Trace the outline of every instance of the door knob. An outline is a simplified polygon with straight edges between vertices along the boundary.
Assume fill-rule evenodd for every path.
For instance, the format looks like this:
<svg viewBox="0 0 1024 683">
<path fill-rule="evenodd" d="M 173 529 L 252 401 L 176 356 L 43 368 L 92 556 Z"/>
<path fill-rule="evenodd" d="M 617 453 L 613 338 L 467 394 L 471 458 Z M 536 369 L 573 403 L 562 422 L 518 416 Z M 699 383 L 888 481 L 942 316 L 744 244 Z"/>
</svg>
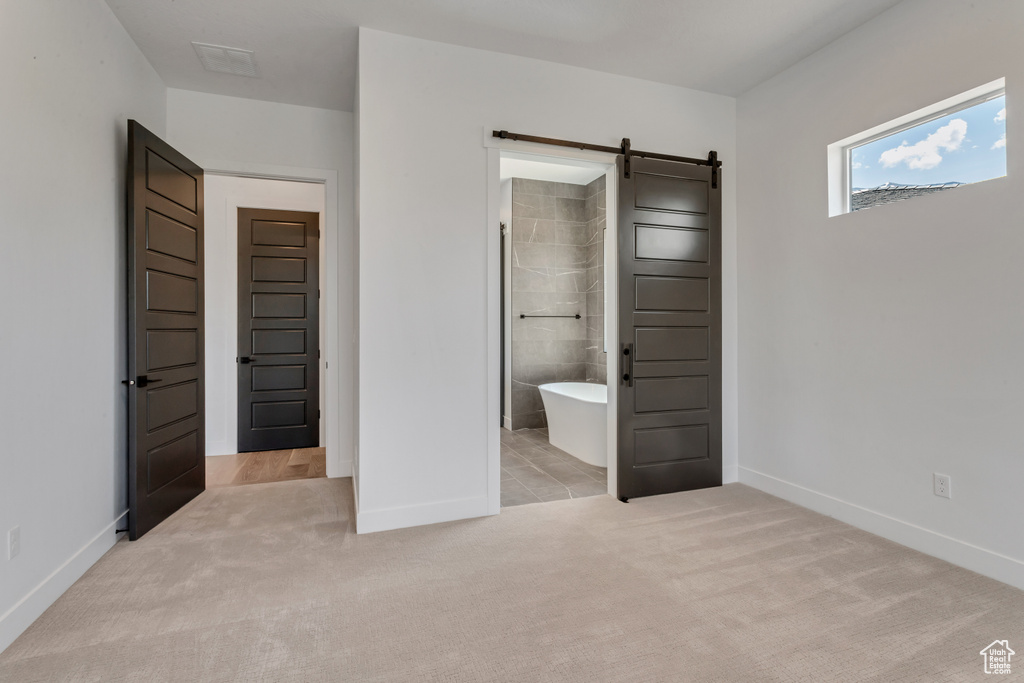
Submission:
<svg viewBox="0 0 1024 683">
<path fill-rule="evenodd" d="M 255 360 L 248 356 L 237 357 L 237 362 L 241 363 L 242 364 L 248 364 L 254 362 L 255 362 Z"/>
<path fill-rule="evenodd" d="M 135 384 L 138 388 L 143 388 L 150 384 L 161 382 L 163 380 L 157 379 L 149 379 L 147 375 L 142 375 L 137 377 Z"/>
</svg>

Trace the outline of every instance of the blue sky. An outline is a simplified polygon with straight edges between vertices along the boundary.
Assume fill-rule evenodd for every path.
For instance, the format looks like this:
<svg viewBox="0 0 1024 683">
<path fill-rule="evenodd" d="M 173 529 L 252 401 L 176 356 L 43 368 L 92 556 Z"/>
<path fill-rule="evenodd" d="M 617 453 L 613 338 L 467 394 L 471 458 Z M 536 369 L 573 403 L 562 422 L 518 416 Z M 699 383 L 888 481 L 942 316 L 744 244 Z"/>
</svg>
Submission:
<svg viewBox="0 0 1024 683">
<path fill-rule="evenodd" d="M 989 101 L 851 150 L 852 188 L 871 188 L 890 182 L 902 184 L 927 184 L 951 182 L 971 183 L 1006 175 L 1005 138 L 1005 95 Z"/>
</svg>

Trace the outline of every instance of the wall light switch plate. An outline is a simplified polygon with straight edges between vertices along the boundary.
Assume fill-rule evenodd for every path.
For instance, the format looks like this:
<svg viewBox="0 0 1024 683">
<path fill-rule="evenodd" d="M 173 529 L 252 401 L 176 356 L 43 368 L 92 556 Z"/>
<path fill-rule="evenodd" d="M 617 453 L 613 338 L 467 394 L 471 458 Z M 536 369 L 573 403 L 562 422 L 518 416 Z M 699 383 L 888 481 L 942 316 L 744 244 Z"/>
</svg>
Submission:
<svg viewBox="0 0 1024 683">
<path fill-rule="evenodd" d="M 947 499 L 951 498 L 951 477 L 948 475 L 933 473 L 933 491 L 936 496 L 947 498 Z"/>
<path fill-rule="evenodd" d="M 8 552 L 7 554 L 8 560 L 13 560 L 20 552 L 21 547 L 20 532 L 20 526 L 17 526 L 8 531 Z"/>
</svg>

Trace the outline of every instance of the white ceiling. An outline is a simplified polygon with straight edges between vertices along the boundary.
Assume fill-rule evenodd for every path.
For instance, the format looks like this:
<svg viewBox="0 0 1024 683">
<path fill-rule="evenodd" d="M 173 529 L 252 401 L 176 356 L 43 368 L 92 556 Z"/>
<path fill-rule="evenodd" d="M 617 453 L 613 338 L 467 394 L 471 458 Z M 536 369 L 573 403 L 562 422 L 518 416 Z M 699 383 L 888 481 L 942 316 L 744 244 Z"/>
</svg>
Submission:
<svg viewBox="0 0 1024 683">
<path fill-rule="evenodd" d="M 502 181 L 513 178 L 520 178 L 582 185 L 586 185 L 606 173 L 607 166 L 591 162 L 547 157 L 539 159 L 535 156 L 504 151 L 500 163 L 500 177 Z"/>
<path fill-rule="evenodd" d="M 169 87 L 347 111 L 353 110 L 358 26 L 470 47 L 524 56 L 733 96 L 773 76 L 900 1 L 891 0 L 105 0 Z M 193 41 L 253 50 L 262 78 L 252 79 L 204 71 L 191 45 Z"/>
</svg>

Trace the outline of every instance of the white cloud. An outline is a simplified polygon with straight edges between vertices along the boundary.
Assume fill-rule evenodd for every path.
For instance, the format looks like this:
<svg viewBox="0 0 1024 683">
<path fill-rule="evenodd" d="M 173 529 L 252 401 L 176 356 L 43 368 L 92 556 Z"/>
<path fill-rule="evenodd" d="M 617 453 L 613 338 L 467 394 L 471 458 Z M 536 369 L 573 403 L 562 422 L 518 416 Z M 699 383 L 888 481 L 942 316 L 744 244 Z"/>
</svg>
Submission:
<svg viewBox="0 0 1024 683">
<path fill-rule="evenodd" d="M 911 170 L 929 170 L 940 164 L 943 158 L 940 152 L 944 151 L 949 152 L 959 149 L 966 137 L 967 129 L 967 123 L 962 119 L 954 119 L 946 125 L 939 128 L 925 139 L 913 145 L 908 145 L 905 141 L 897 147 L 886 151 L 882 153 L 879 160 L 887 169 L 904 162 Z"/>
<path fill-rule="evenodd" d="M 858 170 L 865 167 L 864 166 L 861 162 L 853 162 L 852 167 L 854 170 Z"/>
<path fill-rule="evenodd" d="M 1006 137 L 1005 133 L 992 145 L 991 149 L 1005 148 L 1006 144 Z"/>
<path fill-rule="evenodd" d="M 1002 122 L 1006 120 L 1006 109 L 1005 107 L 999 111 L 995 117 L 994 122 L 998 123 Z"/>
</svg>

